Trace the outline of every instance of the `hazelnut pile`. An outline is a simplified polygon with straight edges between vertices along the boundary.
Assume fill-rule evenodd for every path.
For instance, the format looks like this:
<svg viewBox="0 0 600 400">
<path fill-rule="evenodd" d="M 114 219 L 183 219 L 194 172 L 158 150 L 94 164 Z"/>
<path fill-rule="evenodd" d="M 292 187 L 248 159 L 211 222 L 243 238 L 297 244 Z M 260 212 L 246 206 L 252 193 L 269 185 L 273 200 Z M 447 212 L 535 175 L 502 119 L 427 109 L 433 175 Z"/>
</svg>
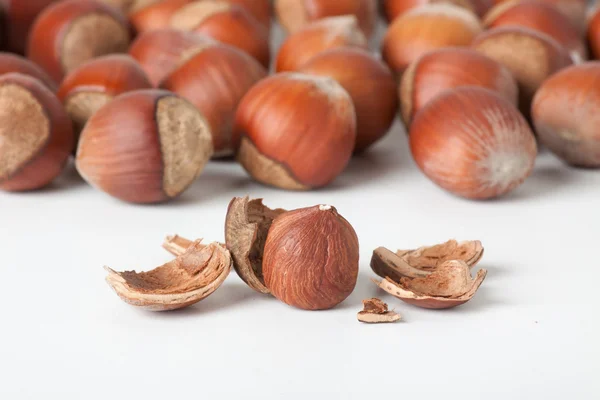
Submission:
<svg viewBox="0 0 600 400">
<path fill-rule="evenodd" d="M 365 151 L 386 136 L 398 115 L 405 125 L 411 154 L 421 172 L 443 190 L 468 199 L 490 199 L 510 193 L 531 175 L 540 145 L 572 166 L 600 168 L 600 132 L 597 128 L 600 103 L 600 62 L 587 60 L 600 58 L 600 7 L 591 7 L 587 0 L 269 0 L 4 0 L 0 2 L 0 151 L 0 190 L 29 191 L 49 185 L 67 166 L 73 165 L 88 184 L 118 199 L 134 203 L 163 203 L 180 195 L 201 175 L 205 165 L 213 159 L 237 161 L 256 182 L 287 190 L 311 190 L 329 186 L 346 168 L 354 156 Z M 276 21 L 287 35 L 279 49 L 271 49 L 272 22 Z M 373 38 L 380 15 L 388 24 L 379 44 Z"/>
</svg>

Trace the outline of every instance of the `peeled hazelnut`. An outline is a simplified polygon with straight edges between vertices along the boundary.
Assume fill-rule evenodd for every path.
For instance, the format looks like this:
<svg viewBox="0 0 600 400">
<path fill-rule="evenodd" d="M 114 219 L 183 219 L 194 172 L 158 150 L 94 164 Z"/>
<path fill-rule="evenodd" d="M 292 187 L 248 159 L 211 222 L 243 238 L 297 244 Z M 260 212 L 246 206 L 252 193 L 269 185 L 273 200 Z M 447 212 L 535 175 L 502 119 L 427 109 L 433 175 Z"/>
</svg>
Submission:
<svg viewBox="0 0 600 400">
<path fill-rule="evenodd" d="M 376 298 L 363 300 L 363 310 L 357 313 L 357 318 L 360 322 L 371 323 L 386 323 L 399 321 L 402 317 L 394 311 L 388 311 L 388 307 L 386 303 Z"/>
<path fill-rule="evenodd" d="M 534 99 L 532 109 L 532 117 L 539 140 L 555 154 L 569 164 L 582 167 L 600 168 L 600 62 L 590 62 L 567 68 L 553 75 L 544 82 L 538 91 Z"/>
<path fill-rule="evenodd" d="M 274 4 L 278 19 L 281 24 L 288 32 L 293 33 L 297 32 L 310 23 L 325 18 L 346 15 L 351 15 L 356 17 L 361 30 L 368 38 L 373 32 L 375 27 L 377 16 L 377 5 L 375 0 L 338 0 L 334 1 L 326 0 L 275 0 Z"/>
<path fill-rule="evenodd" d="M 450 3 L 467 9 L 475 13 L 479 16 L 482 16 L 491 8 L 493 0 L 384 0 L 383 5 L 386 18 L 390 22 L 406 12 L 412 9 L 423 5 L 441 3 Z"/>
<path fill-rule="evenodd" d="M 532 98 L 543 81 L 556 72 L 563 68 L 572 64 L 572 60 L 567 50 L 561 46 L 554 40 L 545 34 L 539 33 L 528 28 L 512 27 L 493 28 L 477 37 L 473 44 L 474 49 L 504 65 L 512 72 L 519 86 L 520 104 L 521 112 L 527 117 L 529 117 Z"/>
<path fill-rule="evenodd" d="M 105 4 L 93 1 L 65 0 L 48 6 L 39 16 L 30 31 L 29 41 L 27 53 L 29 58 L 47 71 L 54 80 L 61 81 L 65 74 L 92 59 L 106 54 L 126 52 L 129 45 L 130 35 L 127 22 L 120 12 Z"/>
<path fill-rule="evenodd" d="M 587 36 L 591 51 L 595 59 L 600 59 L 600 6 L 592 13 L 589 22 Z"/>
<path fill-rule="evenodd" d="M 581 32 L 585 32 L 586 20 L 586 15 L 588 0 L 535 0 L 538 2 L 553 6 L 562 13 L 569 18 L 570 23 L 574 26 Z M 494 0 L 495 4 L 501 3 L 509 1 L 513 2 L 522 1 L 520 0 Z"/>
<path fill-rule="evenodd" d="M 333 79 L 296 73 L 283 73 L 274 75 L 261 81 L 251 88 L 242 100 L 236 114 L 236 123 L 234 131 L 234 145 L 237 150 L 237 159 L 253 178 L 262 183 L 289 190 L 306 190 L 326 186 L 344 170 L 352 154 L 356 138 L 356 116 L 350 95 Z"/>
<path fill-rule="evenodd" d="M 73 148 L 73 134 L 70 121 L 60 102 L 50 90 L 40 81 L 32 77 L 15 73 L 0 75 L 0 189 L 8 191 L 21 191 L 37 189 L 47 185 L 61 173 Z"/>
<path fill-rule="evenodd" d="M 183 308 L 196 303 L 212 294 L 224 281 L 231 270 L 232 260 L 228 251 L 218 243 L 213 243 L 206 245 L 201 244 L 201 240 L 197 240 L 180 255 L 176 259 L 150 271 L 138 273 L 134 271 L 117 272 L 105 266 L 108 273 L 106 281 L 123 301 L 131 305 L 152 311 L 165 311 Z"/>
<path fill-rule="evenodd" d="M 172 15 L 170 22 L 170 26 L 175 29 L 198 32 L 208 36 L 218 41 L 238 48 L 258 60 L 263 66 L 268 67 L 270 62 L 270 54 L 269 31 L 247 11 L 243 7 L 223 1 L 197 1 L 184 6 Z"/>
<path fill-rule="evenodd" d="M 233 47 L 221 43 L 200 50 L 192 57 L 167 77 L 161 84 L 161 88 L 171 91 L 187 99 L 200 110 L 210 125 L 213 137 L 214 153 L 215 157 L 229 156 L 233 154 L 232 134 L 235 112 L 239 103 L 248 90 L 256 83 L 267 76 L 266 70 L 254 59 L 247 54 Z"/>
<path fill-rule="evenodd" d="M 197 177 L 213 153 L 212 141 L 209 125 L 195 107 L 187 101 L 169 92 L 160 90 L 141 90 L 122 94 L 92 115 L 81 134 L 77 151 L 76 166 L 83 178 L 92 185 L 121 200 L 136 203 L 151 203 L 169 200 L 181 194 Z"/>
<path fill-rule="evenodd" d="M 58 0 L 0 0 L 0 14 L 3 14 L 2 22 L 2 26 L 4 30 L 2 34 L 4 44 L 4 48 L 8 51 L 19 54 L 24 54 L 26 49 L 30 29 L 38 15 L 49 5 Z"/>
<path fill-rule="evenodd" d="M 518 105 L 518 88 L 515 80 L 510 71 L 501 64 L 479 53 L 469 49 L 455 48 L 447 48 L 434 51 L 427 53 L 411 64 L 402 77 L 399 93 L 401 105 L 401 113 L 404 121 L 408 127 L 418 111 L 430 101 L 445 91 L 465 86 L 477 86 L 493 90 L 516 106 Z"/>
<path fill-rule="evenodd" d="M 282 209 L 271 209 L 262 204 L 262 199 L 253 199 L 236 197 L 230 202 L 227 213 L 225 227 L 226 246 L 231 253 L 234 262 L 233 266 L 240 277 L 247 285 L 258 292 L 267 294 L 271 291 L 265 285 L 262 269 L 264 247 L 268 232 L 274 219 L 287 211 Z"/>
<path fill-rule="evenodd" d="M 195 0 L 134 0 L 134 4 L 130 7 L 128 16 L 131 24 L 137 33 L 149 32 L 154 30 L 168 28 L 171 16 L 182 7 Z"/>
<path fill-rule="evenodd" d="M 25 58 L 22 57 L 15 54 L 7 53 L 0 53 L 0 75 L 11 73 L 18 73 L 30 76 L 41 81 L 52 91 L 56 91 L 56 83 L 49 77 L 47 73 L 38 66 Z"/>
<path fill-rule="evenodd" d="M 116 96 L 123 93 L 135 90 L 152 88 L 152 86 L 144 72 L 136 61 L 128 55 L 117 54 L 100 57 L 86 63 L 75 69 L 66 76 L 61 85 L 57 94 L 73 122 L 74 129 L 77 137 L 88 120 L 98 109 L 107 104 Z"/>
<path fill-rule="evenodd" d="M 312 59 L 298 71 L 307 74 L 330 77 L 335 80 L 350 94 L 356 111 L 357 121 L 357 134 L 355 148 L 355 152 L 363 151 L 380 139 L 388 132 L 395 119 L 398 105 L 395 80 L 390 70 L 385 64 L 365 50 L 354 48 L 340 48 L 323 52 Z M 348 68 L 349 64 L 353 68 Z"/>
<path fill-rule="evenodd" d="M 190 32 L 179 31 L 171 29 L 162 29 L 147 32 L 140 34 L 132 44 L 129 50 L 129 54 L 138 61 L 154 86 L 159 86 L 164 78 L 170 74 L 178 67 L 197 52 L 202 50 L 217 43 L 214 39 L 198 34 Z"/>
<path fill-rule="evenodd" d="M 383 45 L 383 57 L 394 72 L 401 73 L 414 61 L 427 52 L 445 47 L 452 47 L 469 46 L 473 40 L 482 30 L 481 24 L 475 14 L 461 7 L 444 3 L 423 6 L 410 10 L 394 20 L 390 26 L 384 38 Z"/>
<path fill-rule="evenodd" d="M 588 56 L 587 49 L 577 29 L 570 22 L 568 18 L 554 7 L 537 1 L 522 1 L 518 2 L 505 2 L 494 7 L 484 18 L 484 25 L 488 28 L 495 28 L 503 26 L 518 26 L 532 29 L 550 36 L 569 51 L 574 61 L 578 62 L 587 59 Z"/>
<path fill-rule="evenodd" d="M 262 268 L 265 283 L 275 297 L 289 305 L 302 309 L 313 310 L 329 309 L 340 303 L 348 297 L 355 287 L 358 274 L 359 249 L 357 236 L 351 225 L 331 206 L 321 205 L 287 212 L 280 215 L 273 221 L 265 243 Z"/>
<path fill-rule="evenodd" d="M 511 191 L 521 184 L 531 173 L 537 153 L 536 140 L 527 122 L 511 103 L 490 90 L 474 87 L 465 87 L 446 92 L 429 102 L 415 117 L 410 128 L 410 148 L 415 161 L 424 174 L 439 186 L 456 195 L 471 199 L 486 199 L 501 196 Z"/>
<path fill-rule="evenodd" d="M 288 37 L 281 46 L 277 55 L 275 68 L 277 72 L 289 71 L 293 71 L 297 70 L 318 54 L 334 48 L 350 46 L 354 47 L 367 48 L 367 39 L 358 27 L 357 20 L 354 16 L 342 16 L 326 18 L 310 24 Z"/>
</svg>

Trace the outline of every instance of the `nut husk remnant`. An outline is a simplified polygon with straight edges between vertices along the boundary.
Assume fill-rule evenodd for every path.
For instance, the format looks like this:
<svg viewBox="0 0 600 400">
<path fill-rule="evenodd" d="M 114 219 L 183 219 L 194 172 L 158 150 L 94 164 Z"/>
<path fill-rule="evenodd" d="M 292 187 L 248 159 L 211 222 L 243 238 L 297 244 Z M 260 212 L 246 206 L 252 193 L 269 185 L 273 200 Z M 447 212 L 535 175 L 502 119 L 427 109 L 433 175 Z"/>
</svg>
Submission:
<svg viewBox="0 0 600 400">
<path fill-rule="evenodd" d="M 119 296 L 126 303 L 152 311 L 162 311 L 178 309 L 191 305 L 203 299 L 213 293 L 223 282 L 230 272 L 232 264 L 231 256 L 228 250 L 218 243 L 213 243 L 206 245 L 201 244 L 201 240 L 196 240 L 180 255 L 175 259 L 151 271 L 138 273 L 134 271 L 117 272 L 107 267 L 108 275 L 106 280 Z"/>
<path fill-rule="evenodd" d="M 363 299 L 363 310 L 357 313 L 358 321 L 368 323 L 382 323 L 395 322 L 401 319 L 400 315 L 393 311 L 388 311 L 388 307 L 386 303 L 377 298 Z"/>
<path fill-rule="evenodd" d="M 231 253 L 234 268 L 242 280 L 253 289 L 261 293 L 269 294 L 270 290 L 265 286 L 262 271 L 262 262 L 264 247 L 269 229 L 274 219 L 286 211 L 282 209 L 271 209 L 262 204 L 262 199 L 251 199 L 247 196 L 242 198 L 238 197 L 233 198 L 229 205 L 225 225 L 226 246 Z"/>
<path fill-rule="evenodd" d="M 459 242 L 455 240 L 450 240 L 444 243 L 432 246 L 426 246 L 413 250 L 399 250 L 395 253 L 411 266 L 418 269 L 427 270 L 434 270 L 445 261 L 454 260 L 461 260 L 471 267 L 475 265 L 480 260 L 484 253 L 484 249 L 481 242 L 477 240 L 473 241 L 467 241 Z"/>
</svg>

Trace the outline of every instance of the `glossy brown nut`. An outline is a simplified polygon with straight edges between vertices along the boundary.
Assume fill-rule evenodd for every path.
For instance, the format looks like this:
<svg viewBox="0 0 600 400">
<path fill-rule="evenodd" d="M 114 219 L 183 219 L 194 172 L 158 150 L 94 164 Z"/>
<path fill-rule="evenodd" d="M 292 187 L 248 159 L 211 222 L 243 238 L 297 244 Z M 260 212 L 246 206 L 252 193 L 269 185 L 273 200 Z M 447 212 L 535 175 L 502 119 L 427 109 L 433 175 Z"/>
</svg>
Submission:
<svg viewBox="0 0 600 400">
<path fill-rule="evenodd" d="M 331 206 L 321 205 L 287 212 L 276 218 L 270 228 L 265 245 L 262 269 L 266 285 L 274 296 L 289 305 L 306 310 L 316 310 L 329 309 L 339 304 L 351 294 L 357 282 L 359 254 L 359 245 L 357 236 L 351 225 Z"/>
<path fill-rule="evenodd" d="M 233 155 L 232 132 L 235 115 L 239 102 L 249 89 L 260 80 L 267 76 L 267 72 L 263 66 L 247 54 L 231 46 L 223 44 L 217 44 L 200 51 L 171 74 L 163 81 L 161 88 L 171 91 L 187 99 L 200 110 L 210 125 L 213 137 L 214 151 L 214 158 Z"/>
<path fill-rule="evenodd" d="M 463 8 L 450 4 L 440 3 L 423 6 L 409 11 L 394 20 L 390 26 L 384 38 L 382 52 L 385 60 L 393 71 L 400 74 L 414 61 L 427 52 L 446 47 L 456 47 L 469 46 L 482 29 L 481 25 L 475 14 Z"/>
<path fill-rule="evenodd" d="M 519 86 L 519 107 L 524 116 L 529 117 L 532 98 L 543 81 L 556 72 L 572 64 L 572 60 L 567 50 L 550 37 L 527 28 L 513 27 L 502 27 L 492 29 L 479 35 L 473 43 L 472 48 L 504 65 L 511 71 Z"/>
<path fill-rule="evenodd" d="M 600 59 L 600 7 L 592 13 L 590 18 L 588 27 L 587 36 L 591 51 L 595 60 Z"/>
<path fill-rule="evenodd" d="M 76 137 L 80 133 L 89 118 L 99 109 L 110 102 L 115 96 L 127 92 L 142 89 L 150 89 L 152 85 L 144 72 L 136 61 L 128 55 L 116 54 L 100 57 L 88 62 L 75 69 L 65 77 L 57 93 L 58 98 L 63 104 L 72 121 Z"/>
<path fill-rule="evenodd" d="M 125 14 L 127 14 L 131 8 L 132 7 L 133 7 L 137 0 L 95 0 L 104 3 L 113 7 Z"/>
<path fill-rule="evenodd" d="M 160 29 L 164 29 L 169 27 L 170 19 L 173 14 L 182 7 L 195 0 L 137 0 L 130 9 L 128 14 L 130 23 L 137 33 L 142 33 Z"/>
<path fill-rule="evenodd" d="M 45 8 L 52 3 L 58 2 L 60 0 L 0 0 L 0 13 L 4 14 L 3 23 L 4 32 L 2 34 L 2 38 L 6 50 L 18 54 L 24 54 L 26 49 L 28 37 L 30 29 L 36 18 L 42 11 Z"/>
<path fill-rule="evenodd" d="M 27 53 L 29 58 L 47 71 L 54 80 L 61 81 L 64 75 L 91 59 L 104 55 L 114 53 L 126 52 L 129 45 L 130 37 L 128 24 L 122 14 L 117 10 L 105 4 L 92 1 L 66 0 L 47 7 L 39 16 L 31 29 L 30 33 Z"/>
<path fill-rule="evenodd" d="M 414 160 L 424 174 L 439 186 L 456 195 L 471 199 L 488 199 L 504 195 L 519 186 L 531 173 L 537 153 L 536 140 L 527 122 L 512 104 L 491 90 L 474 87 L 465 87 L 446 92 L 428 103 L 416 116 L 410 128 L 410 147 Z"/>
<path fill-rule="evenodd" d="M 567 163 L 576 166 L 594 168 L 600 168 L 600 112 L 600 62 L 589 62 L 567 68 L 553 75 L 544 82 L 538 91 L 534 99 L 532 109 L 532 117 L 539 140 L 555 154 Z"/>
<path fill-rule="evenodd" d="M 293 33 L 297 32 L 307 25 L 313 22 L 324 18 L 347 15 L 352 15 L 356 17 L 359 25 L 364 34 L 368 37 L 373 33 L 376 24 L 377 14 L 377 2 L 374 0 L 339 0 L 335 1 L 325 0 L 275 0 L 274 6 L 280 23 L 288 32 Z"/>
<path fill-rule="evenodd" d="M 471 49 L 455 48 L 449 48 L 429 52 L 411 64 L 403 75 L 399 91 L 402 117 L 407 127 L 418 111 L 430 101 L 445 91 L 464 86 L 477 86 L 494 90 L 513 104 L 518 107 L 518 88 L 515 80 L 510 71 L 501 64 Z"/>
<path fill-rule="evenodd" d="M 387 20 L 391 22 L 404 13 L 412 9 L 426 4 L 445 3 L 451 3 L 465 8 L 475 13 L 481 17 L 493 6 L 493 0 L 384 0 L 383 2 L 384 12 Z"/>
<path fill-rule="evenodd" d="M 27 59 L 18 55 L 9 53 L 0 53 L 0 75 L 11 73 L 19 73 L 33 77 L 43 82 L 51 91 L 55 92 L 57 88 L 56 83 L 49 77 L 47 73 L 38 66 Z"/>
<path fill-rule="evenodd" d="M 244 8 L 262 24 L 268 29 L 270 30 L 273 15 L 273 11 L 272 6 L 270 0 L 223 0 L 229 3 L 238 5 Z"/>
<path fill-rule="evenodd" d="M 275 68 L 277 72 L 296 71 L 318 54 L 331 49 L 342 47 L 357 47 L 367 49 L 368 45 L 367 39 L 358 27 L 357 20 L 354 16 L 342 16 L 340 17 L 329 17 L 310 24 L 288 37 L 279 49 L 275 63 Z"/>
<path fill-rule="evenodd" d="M 340 48 L 324 52 L 314 57 L 298 71 L 302 73 L 329 77 L 335 80 L 350 94 L 355 108 L 357 119 L 357 135 L 355 147 L 355 152 L 363 151 L 380 139 L 388 132 L 395 119 L 398 106 L 398 98 L 396 94 L 396 85 L 394 77 L 388 67 L 381 61 L 366 51 L 358 48 Z"/>
<path fill-rule="evenodd" d="M 37 189 L 47 185 L 60 174 L 66 164 L 73 146 L 74 139 L 70 121 L 60 102 L 50 90 L 40 81 L 30 76 L 16 73 L 0 75 L 0 155 L 0 189 L 8 191 L 23 191 Z"/>
<path fill-rule="evenodd" d="M 158 87 L 164 79 L 194 54 L 208 46 L 216 45 L 217 41 L 197 33 L 180 31 L 172 29 L 161 29 L 147 32 L 140 34 L 132 44 L 129 50 L 129 54 L 136 59 L 149 78 L 154 87 Z"/>
<path fill-rule="evenodd" d="M 181 8 L 171 17 L 170 24 L 171 28 L 201 33 L 218 41 L 235 47 L 247 53 L 259 61 L 263 66 L 268 67 L 270 63 L 270 49 L 269 30 L 242 7 L 237 5 L 220 1 L 201 1 L 192 3 Z"/>
<path fill-rule="evenodd" d="M 259 82 L 245 95 L 237 110 L 234 132 L 234 145 L 237 150 L 237 159 L 253 178 L 262 183 L 289 190 L 307 190 L 325 186 L 335 179 L 345 168 L 352 154 L 356 138 L 356 116 L 350 95 L 333 79 L 296 73 L 283 73 L 274 75 Z"/>
<path fill-rule="evenodd" d="M 122 94 L 94 114 L 89 120 L 81 134 L 77 151 L 76 166 L 83 178 L 92 185 L 121 200 L 136 203 L 152 203 L 166 201 L 179 195 L 196 179 L 211 156 L 213 151 L 210 129 L 204 118 L 192 104 L 167 91 L 157 90 L 141 90 Z"/>
<path fill-rule="evenodd" d="M 553 6 L 563 14 L 568 17 L 571 24 L 577 28 L 581 34 L 581 32 L 585 32 L 586 24 L 586 17 L 588 2 L 588 0 L 536 0 L 538 2 Z M 509 1 L 515 2 L 520 0 L 493 0 L 495 4 L 503 3 Z"/>
<path fill-rule="evenodd" d="M 579 62 L 588 58 L 588 53 L 584 42 L 578 30 L 570 22 L 568 18 L 554 7 L 540 2 L 537 0 L 514 2 L 506 2 L 498 5 L 491 10 L 485 17 L 483 21 L 486 28 L 495 28 L 505 26 L 518 26 L 532 29 L 536 31 L 550 36 L 569 51 L 574 61 Z"/>
</svg>

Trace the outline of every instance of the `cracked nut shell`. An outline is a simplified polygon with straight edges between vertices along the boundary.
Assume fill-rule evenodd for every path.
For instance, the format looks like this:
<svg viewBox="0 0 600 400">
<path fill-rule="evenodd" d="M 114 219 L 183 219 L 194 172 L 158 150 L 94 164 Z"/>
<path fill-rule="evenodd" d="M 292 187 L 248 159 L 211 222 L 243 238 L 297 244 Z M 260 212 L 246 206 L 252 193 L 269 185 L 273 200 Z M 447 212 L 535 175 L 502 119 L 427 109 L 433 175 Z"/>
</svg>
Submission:
<svg viewBox="0 0 600 400">
<path fill-rule="evenodd" d="M 358 239 L 352 226 L 331 206 L 320 205 L 287 212 L 280 215 L 273 221 L 265 243 L 262 268 L 265 284 L 275 297 L 289 305 L 306 310 L 330 309 L 340 303 L 350 295 L 356 284 L 358 273 L 359 249 Z"/>
<path fill-rule="evenodd" d="M 375 298 L 363 300 L 363 310 L 358 312 L 357 317 L 358 321 L 366 323 L 387 323 L 399 321 L 402 317 L 394 311 L 388 311 L 388 305 L 379 299 Z"/>
</svg>

